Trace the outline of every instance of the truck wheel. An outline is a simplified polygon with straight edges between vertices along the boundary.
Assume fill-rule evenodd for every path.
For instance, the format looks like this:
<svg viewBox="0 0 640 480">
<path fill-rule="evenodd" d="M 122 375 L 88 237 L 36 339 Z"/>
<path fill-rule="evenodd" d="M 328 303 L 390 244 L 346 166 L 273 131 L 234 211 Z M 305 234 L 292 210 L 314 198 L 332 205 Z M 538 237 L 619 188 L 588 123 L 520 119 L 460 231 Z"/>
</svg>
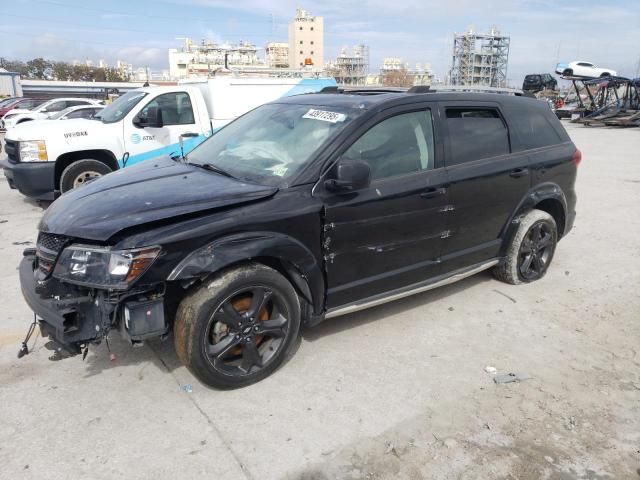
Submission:
<svg viewBox="0 0 640 480">
<path fill-rule="evenodd" d="M 110 167 L 100 161 L 92 159 L 82 159 L 74 162 L 64 169 L 60 179 L 60 191 L 63 193 L 72 189 L 80 187 L 90 180 L 107 174 L 112 171 Z"/>
<path fill-rule="evenodd" d="M 504 258 L 493 270 L 494 275 L 497 279 L 514 285 L 523 283 L 527 283 L 543 278 L 553 258 L 557 242 L 557 226 L 552 216 L 546 212 L 535 209 L 525 215 L 521 220 L 517 230 L 510 243 Z"/>
<path fill-rule="evenodd" d="M 182 300 L 178 308 L 174 325 L 174 343 L 179 359 L 197 377 L 207 385 L 224 389 L 247 386 L 265 378 L 275 371 L 293 352 L 299 332 L 301 315 L 299 299 L 292 285 L 278 272 L 261 264 L 250 264 L 221 272 L 198 289 Z"/>
<path fill-rule="evenodd" d="M 604 72 L 599 76 L 602 77 L 609 77 L 610 75 L 610 73 L 608 72 Z"/>
</svg>

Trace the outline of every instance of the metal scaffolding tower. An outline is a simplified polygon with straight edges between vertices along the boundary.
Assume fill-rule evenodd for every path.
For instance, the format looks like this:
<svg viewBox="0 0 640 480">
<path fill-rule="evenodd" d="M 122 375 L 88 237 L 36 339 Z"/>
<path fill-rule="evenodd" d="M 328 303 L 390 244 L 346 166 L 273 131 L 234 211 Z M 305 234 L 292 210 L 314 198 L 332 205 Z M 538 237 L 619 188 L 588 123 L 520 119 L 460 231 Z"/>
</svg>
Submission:
<svg viewBox="0 0 640 480">
<path fill-rule="evenodd" d="M 470 29 L 463 34 L 454 35 L 453 58 L 450 74 L 450 84 L 455 85 L 475 85 L 495 87 L 507 87 L 507 73 L 510 39 L 509 35 L 502 35 L 494 25 L 488 34 L 479 34 Z"/>
<path fill-rule="evenodd" d="M 326 69 L 329 75 L 335 77 L 336 81 L 339 85 L 365 86 L 366 82 L 366 78 L 369 72 L 369 46 L 361 44 L 354 46 L 350 54 L 345 46 L 339 55 L 336 59 L 329 62 Z"/>
</svg>

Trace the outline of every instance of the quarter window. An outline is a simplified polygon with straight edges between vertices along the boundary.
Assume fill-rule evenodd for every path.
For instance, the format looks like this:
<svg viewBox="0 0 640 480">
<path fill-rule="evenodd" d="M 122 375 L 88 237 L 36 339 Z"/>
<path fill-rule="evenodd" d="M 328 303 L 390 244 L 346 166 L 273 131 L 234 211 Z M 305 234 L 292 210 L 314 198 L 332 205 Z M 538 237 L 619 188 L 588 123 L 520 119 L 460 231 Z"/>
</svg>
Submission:
<svg viewBox="0 0 640 480">
<path fill-rule="evenodd" d="M 449 132 L 451 155 L 447 162 L 449 166 L 501 155 L 510 153 L 508 130 L 497 109 L 473 108 L 446 108 L 446 119 Z"/>
<path fill-rule="evenodd" d="M 157 97 L 148 104 L 142 111 L 142 116 L 145 116 L 149 107 L 157 107 L 161 109 L 162 113 L 162 117 L 164 125 L 178 125 L 191 124 L 195 123 L 193 110 L 190 99 L 188 94 L 184 92 L 177 92 L 164 94 Z"/>
<path fill-rule="evenodd" d="M 365 133 L 342 155 L 342 159 L 349 160 L 362 160 L 370 165 L 372 180 L 377 180 L 394 177 L 431 169 L 434 167 L 434 143 L 433 128 L 431 112 L 427 110 L 402 114 L 384 120 L 374 126 Z"/>
</svg>

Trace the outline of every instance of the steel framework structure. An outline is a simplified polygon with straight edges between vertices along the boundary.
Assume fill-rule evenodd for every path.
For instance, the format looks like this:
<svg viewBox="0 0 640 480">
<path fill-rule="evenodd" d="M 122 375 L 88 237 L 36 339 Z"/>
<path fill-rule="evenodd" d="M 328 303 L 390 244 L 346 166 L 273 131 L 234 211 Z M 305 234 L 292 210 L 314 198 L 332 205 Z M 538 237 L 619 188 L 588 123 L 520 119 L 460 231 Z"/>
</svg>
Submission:
<svg viewBox="0 0 640 480">
<path fill-rule="evenodd" d="M 452 66 L 450 73 L 450 84 L 455 85 L 480 85 L 494 87 L 507 87 L 507 74 L 510 43 L 510 36 L 501 34 L 494 26 L 488 34 L 482 34 L 474 33 L 471 29 L 460 35 L 454 35 L 453 55 Z"/>
</svg>

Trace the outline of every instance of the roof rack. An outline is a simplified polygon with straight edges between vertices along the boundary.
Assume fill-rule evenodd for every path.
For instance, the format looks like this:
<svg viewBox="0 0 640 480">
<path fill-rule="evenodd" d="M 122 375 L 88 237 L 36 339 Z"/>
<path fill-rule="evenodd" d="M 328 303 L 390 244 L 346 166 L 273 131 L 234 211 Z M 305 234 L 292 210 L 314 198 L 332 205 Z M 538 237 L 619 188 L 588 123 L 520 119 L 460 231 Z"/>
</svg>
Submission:
<svg viewBox="0 0 640 480">
<path fill-rule="evenodd" d="M 408 88 L 396 87 L 357 87 L 351 88 L 349 87 L 343 88 L 336 86 L 325 87 L 318 93 L 333 93 L 359 95 L 375 95 L 389 93 L 402 93 L 415 94 L 447 92 L 463 92 L 486 93 L 510 94 L 518 96 L 524 95 L 523 91 L 519 89 L 503 87 L 494 87 L 473 85 L 469 86 L 446 86 L 444 85 L 435 87 L 423 85 L 419 85 Z"/>
</svg>

